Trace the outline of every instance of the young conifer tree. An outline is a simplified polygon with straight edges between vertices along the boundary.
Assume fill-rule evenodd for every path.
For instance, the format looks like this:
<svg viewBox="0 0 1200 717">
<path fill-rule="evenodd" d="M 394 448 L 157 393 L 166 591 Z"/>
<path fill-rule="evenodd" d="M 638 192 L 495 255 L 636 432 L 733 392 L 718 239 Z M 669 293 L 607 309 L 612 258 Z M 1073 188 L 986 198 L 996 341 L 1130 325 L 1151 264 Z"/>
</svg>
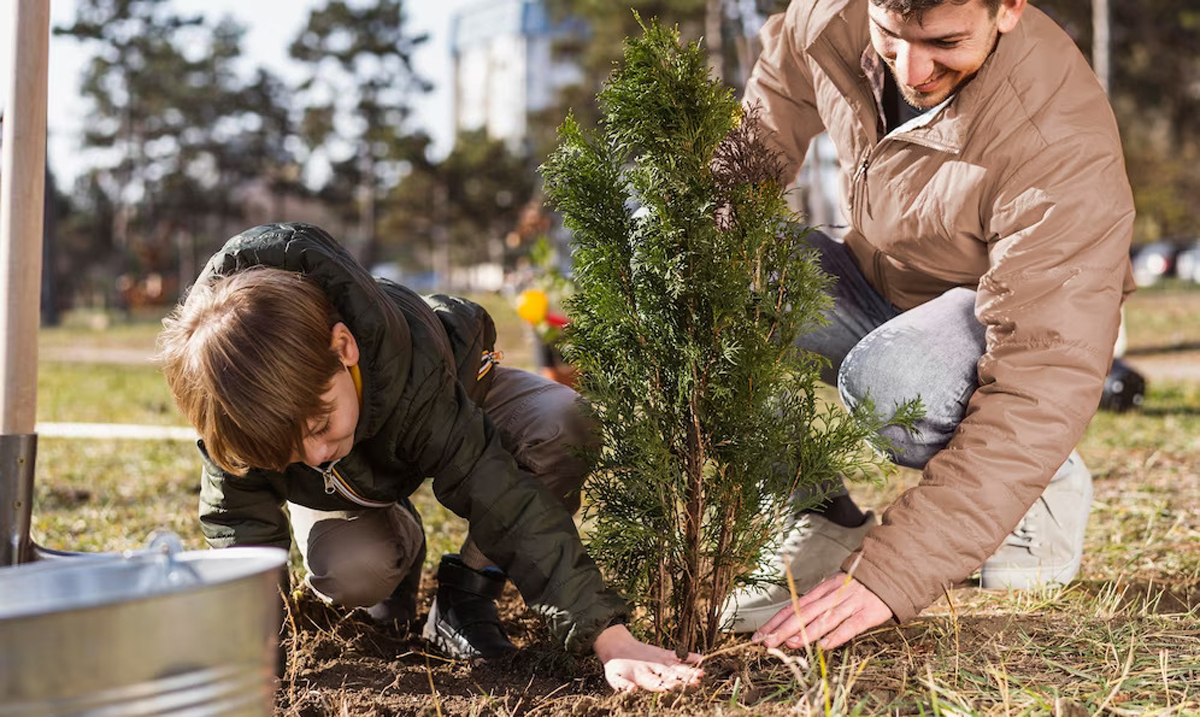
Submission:
<svg viewBox="0 0 1200 717">
<path fill-rule="evenodd" d="M 680 650 L 709 649 L 718 636 L 720 607 L 737 583 L 765 579 L 754 571 L 765 548 L 772 548 L 774 529 L 794 492 L 842 474 L 861 474 L 878 425 L 869 406 L 853 417 L 822 401 L 815 390 L 822 359 L 793 347 L 797 336 L 816 327 L 827 304 L 827 279 L 803 241 L 804 230 L 786 204 L 778 156 L 764 146 L 755 112 L 744 113 L 730 90 L 709 77 L 704 50 L 696 44 L 680 45 L 678 33 L 650 23 L 641 38 L 627 40 L 624 61 L 598 96 L 604 119 L 598 132 L 585 132 L 570 116 L 559 129 L 560 144 L 543 168 L 548 196 L 573 234 L 575 294 L 567 305 L 571 319 L 564 354 L 581 372 L 580 390 L 597 410 L 604 446 L 588 483 L 590 552 L 651 622 L 655 642 L 672 641 Z"/>
</svg>

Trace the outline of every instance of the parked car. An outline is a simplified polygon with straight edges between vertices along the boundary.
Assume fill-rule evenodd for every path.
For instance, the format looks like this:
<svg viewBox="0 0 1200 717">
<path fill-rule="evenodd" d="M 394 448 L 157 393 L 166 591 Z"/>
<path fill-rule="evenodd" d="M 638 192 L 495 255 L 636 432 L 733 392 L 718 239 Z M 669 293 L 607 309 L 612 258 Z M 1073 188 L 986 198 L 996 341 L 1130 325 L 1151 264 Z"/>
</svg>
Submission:
<svg viewBox="0 0 1200 717">
<path fill-rule="evenodd" d="M 1200 239 L 1194 239 L 1183 248 L 1176 256 L 1176 274 L 1180 279 L 1200 284 Z"/>
<path fill-rule="evenodd" d="M 1177 256 L 1180 250 L 1180 245 L 1172 241 L 1164 240 L 1150 243 L 1133 249 L 1132 263 L 1134 278 L 1137 285 L 1142 287 L 1154 285 L 1163 279 L 1175 275 Z"/>
</svg>

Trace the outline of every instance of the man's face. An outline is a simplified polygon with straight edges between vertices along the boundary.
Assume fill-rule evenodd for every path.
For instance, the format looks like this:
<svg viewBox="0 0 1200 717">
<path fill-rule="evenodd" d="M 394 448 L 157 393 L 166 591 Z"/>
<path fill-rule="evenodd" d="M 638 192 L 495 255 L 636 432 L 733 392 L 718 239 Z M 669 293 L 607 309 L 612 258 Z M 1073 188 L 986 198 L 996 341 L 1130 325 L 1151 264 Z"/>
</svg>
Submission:
<svg viewBox="0 0 1200 717">
<path fill-rule="evenodd" d="M 1026 0 L 1005 0 L 993 16 L 982 0 L 970 0 L 962 5 L 947 1 L 930 9 L 920 16 L 906 19 L 869 1 L 870 31 L 874 49 L 889 67 L 905 100 L 915 108 L 928 109 L 940 104 L 967 83 L 981 67 L 994 49 L 999 35 L 1014 29 Z"/>
</svg>

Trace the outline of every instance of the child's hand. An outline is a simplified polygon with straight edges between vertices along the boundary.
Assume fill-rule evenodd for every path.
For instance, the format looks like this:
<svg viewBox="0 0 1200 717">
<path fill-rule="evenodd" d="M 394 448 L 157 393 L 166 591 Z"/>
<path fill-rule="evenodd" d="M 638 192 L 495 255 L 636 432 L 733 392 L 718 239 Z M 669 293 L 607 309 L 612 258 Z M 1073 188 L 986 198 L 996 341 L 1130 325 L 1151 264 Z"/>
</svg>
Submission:
<svg viewBox="0 0 1200 717">
<path fill-rule="evenodd" d="M 692 652 L 685 662 L 678 659 L 674 652 L 640 642 L 622 625 L 615 625 L 603 630 L 592 647 L 604 666 L 606 679 L 615 691 L 631 692 L 639 688 L 654 691 L 668 691 L 673 689 L 690 687 L 698 683 L 703 673 L 700 668 L 688 666 L 700 663 L 701 655 Z"/>
</svg>

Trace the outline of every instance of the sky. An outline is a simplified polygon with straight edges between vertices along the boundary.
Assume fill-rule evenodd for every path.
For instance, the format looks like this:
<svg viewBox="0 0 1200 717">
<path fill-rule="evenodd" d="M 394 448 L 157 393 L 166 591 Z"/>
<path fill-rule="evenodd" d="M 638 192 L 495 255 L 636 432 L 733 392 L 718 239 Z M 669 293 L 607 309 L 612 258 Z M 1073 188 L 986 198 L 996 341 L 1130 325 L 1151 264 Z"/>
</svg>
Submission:
<svg viewBox="0 0 1200 717">
<path fill-rule="evenodd" d="M 200 13 L 216 19 L 229 14 L 248 28 L 242 46 L 248 71 L 252 67 L 264 64 L 287 77 L 287 45 L 303 25 L 311 8 L 323 4 L 323 0 L 171 0 L 179 12 L 186 14 Z M 417 71 L 435 85 L 435 90 L 417 103 L 415 122 L 433 137 L 437 153 L 448 152 L 452 139 L 450 93 L 450 61 L 448 36 L 452 14 L 474 0 L 414 0 L 405 3 L 410 32 L 431 35 L 415 59 Z M 79 160 L 79 130 L 87 114 L 87 103 L 79 97 L 79 75 L 87 55 L 82 47 L 72 39 L 51 37 L 50 44 L 48 95 L 48 162 L 55 173 L 60 187 L 68 188 L 82 169 Z M 16 3 L 29 0 L 0 0 L 0 109 L 7 103 L 12 71 L 12 27 L 14 23 Z M 75 0 L 51 0 L 51 26 L 69 23 L 74 18 Z"/>
</svg>

